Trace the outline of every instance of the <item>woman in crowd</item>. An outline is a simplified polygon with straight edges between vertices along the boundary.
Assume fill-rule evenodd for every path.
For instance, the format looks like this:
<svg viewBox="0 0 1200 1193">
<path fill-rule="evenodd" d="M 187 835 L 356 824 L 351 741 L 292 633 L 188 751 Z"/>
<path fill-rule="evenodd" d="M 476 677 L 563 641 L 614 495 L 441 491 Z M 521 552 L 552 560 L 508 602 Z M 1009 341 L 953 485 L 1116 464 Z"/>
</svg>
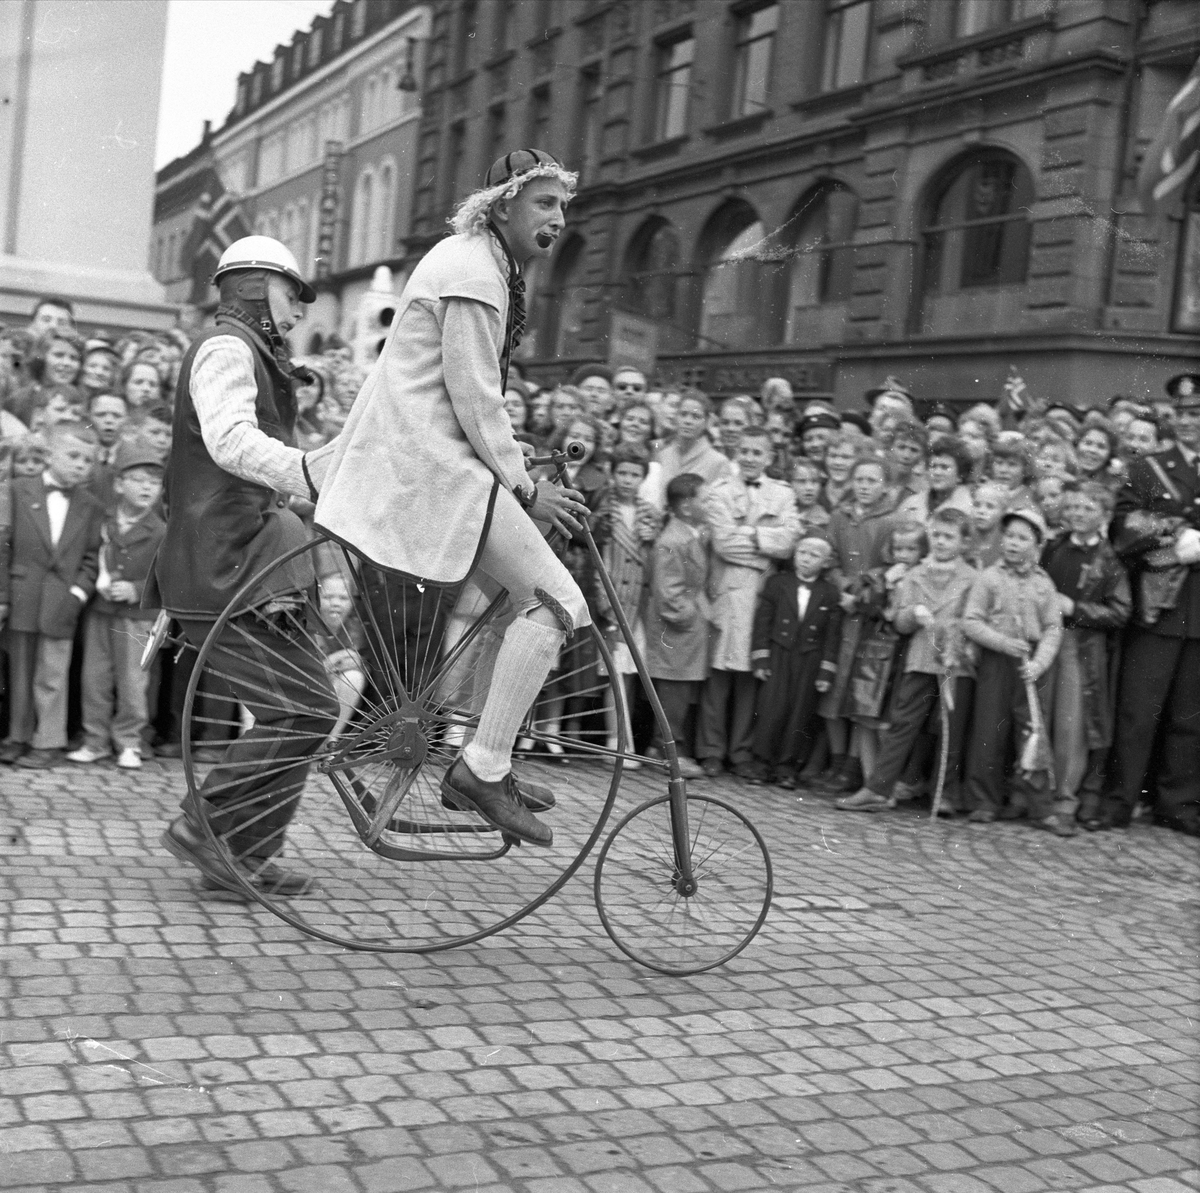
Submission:
<svg viewBox="0 0 1200 1193">
<path fill-rule="evenodd" d="M 1092 422 L 1084 426 L 1075 444 L 1075 454 L 1078 462 L 1080 482 L 1095 481 L 1114 491 L 1123 483 L 1125 473 L 1118 456 L 1119 440 L 1115 428 L 1105 420 Z"/>
<path fill-rule="evenodd" d="M 708 397 L 699 390 L 686 390 L 682 393 L 676 420 L 676 429 L 672 441 L 658 451 L 657 461 L 661 468 L 655 493 L 643 494 L 661 511 L 665 510 L 665 488 L 677 476 L 687 473 L 698 474 L 706 484 L 733 474 L 733 463 L 712 445 L 707 436 L 707 429 L 712 407 Z"/>
<path fill-rule="evenodd" d="M 932 514 L 939 509 L 959 509 L 970 519 L 973 513 L 973 502 L 968 480 L 974 463 L 963 442 L 955 436 L 942 435 L 934 438 L 929 447 L 926 475 L 928 486 L 925 492 L 906 497 L 897 509 L 897 517 L 904 522 L 928 522 Z"/>
<path fill-rule="evenodd" d="M 156 366 L 150 362 L 134 360 L 122 370 L 121 391 L 132 414 L 164 400 L 164 396 L 161 376 Z"/>
</svg>

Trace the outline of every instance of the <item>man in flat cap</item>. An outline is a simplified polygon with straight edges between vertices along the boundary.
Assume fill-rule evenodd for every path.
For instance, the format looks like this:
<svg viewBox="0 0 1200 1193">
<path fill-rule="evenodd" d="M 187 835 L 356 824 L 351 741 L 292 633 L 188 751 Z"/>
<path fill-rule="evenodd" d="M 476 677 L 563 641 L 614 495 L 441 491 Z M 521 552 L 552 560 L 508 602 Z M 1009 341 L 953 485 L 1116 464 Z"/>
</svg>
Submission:
<svg viewBox="0 0 1200 1193">
<path fill-rule="evenodd" d="M 1115 828 L 1127 826 L 1144 790 L 1152 791 L 1155 820 L 1193 835 L 1200 835 L 1200 377 L 1185 373 L 1166 383 L 1174 401 L 1176 442 L 1164 450 L 1132 461 L 1126 482 L 1120 493 L 1113 525 L 1113 542 L 1130 572 L 1135 598 L 1134 618 L 1126 640 L 1118 702 L 1115 748 L 1103 808 L 1083 821 L 1087 828 Z"/>
<path fill-rule="evenodd" d="M 466 198 L 450 220 L 455 234 L 437 243 L 415 268 L 402 294 L 388 339 L 340 434 L 316 506 L 317 527 L 356 550 L 382 574 L 424 590 L 427 585 L 453 594 L 470 575 L 488 597 L 504 589 L 513 616 L 499 641 L 489 689 L 474 737 L 442 778 L 442 799 L 455 808 L 472 811 L 519 840 L 548 847 L 553 833 L 530 811 L 550 804 L 512 776 L 511 753 L 518 730 L 568 635 L 591 622 L 583 594 L 542 535 L 547 524 L 564 533 L 581 529 L 576 519 L 588 511 L 579 494 L 546 481 L 531 483 L 503 403 L 508 365 L 525 325 L 523 266 L 532 258 L 547 258 L 562 231 L 577 177 L 542 150 L 517 150 L 494 162 L 482 188 Z"/>
</svg>

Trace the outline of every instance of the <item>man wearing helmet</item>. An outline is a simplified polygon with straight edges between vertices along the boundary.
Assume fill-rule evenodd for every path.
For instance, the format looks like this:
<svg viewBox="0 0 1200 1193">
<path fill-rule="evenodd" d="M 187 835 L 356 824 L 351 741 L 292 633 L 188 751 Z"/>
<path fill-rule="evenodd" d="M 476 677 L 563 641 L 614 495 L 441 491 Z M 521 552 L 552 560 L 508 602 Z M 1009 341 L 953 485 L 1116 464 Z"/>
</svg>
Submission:
<svg viewBox="0 0 1200 1193">
<path fill-rule="evenodd" d="M 315 500 L 320 452 L 305 454 L 294 446 L 296 407 L 292 383 L 302 375 L 292 366 L 283 337 L 303 318 L 303 306 L 316 298 L 284 244 L 265 236 L 249 236 L 234 243 L 224 252 L 213 279 L 221 292 L 215 325 L 195 339 L 181 363 L 175 403 L 172 449 L 164 480 L 169 523 L 150 578 L 146 603 L 157 603 L 180 624 L 189 643 L 199 649 L 218 617 L 247 579 L 309 537 L 288 505 L 289 494 Z M 282 577 L 278 601 L 231 620 L 213 655 L 214 670 L 224 674 L 235 697 L 257 717 L 255 725 L 234 743 L 201 788 L 210 821 L 228 838 L 236 862 L 227 862 L 208 845 L 197 811 L 188 801 L 162 838 L 170 852 L 201 870 L 206 888 L 241 889 L 228 867 L 236 864 L 254 886 L 277 895 L 303 894 L 309 883 L 270 860 L 278 853 L 307 775 L 307 756 L 320 745 L 335 724 L 339 707 L 322 669 L 285 633 L 287 604 L 314 581 L 302 556 L 289 576 Z M 256 696 L 265 668 L 282 677 L 281 689 L 265 707 Z"/>
<path fill-rule="evenodd" d="M 400 299 L 388 340 L 334 447 L 316 510 L 316 526 L 353 548 L 375 566 L 420 583 L 455 588 L 470 574 L 487 595 L 504 589 L 514 615 L 498 644 L 489 691 L 475 736 L 442 779 L 442 799 L 453 807 L 472 811 L 522 841 L 549 846 L 552 831 L 529 811 L 553 802 L 512 778 L 511 753 L 516 734 L 569 633 L 589 624 L 587 602 L 533 520 L 564 532 L 577 531 L 586 508 L 579 494 L 544 481 L 531 485 L 503 403 L 508 363 L 525 326 L 523 266 L 532 258 L 550 256 L 577 179 L 546 152 L 521 149 L 499 159 L 488 172 L 484 188 L 467 197 L 451 220 L 455 234 L 437 244 L 415 268 Z"/>
</svg>

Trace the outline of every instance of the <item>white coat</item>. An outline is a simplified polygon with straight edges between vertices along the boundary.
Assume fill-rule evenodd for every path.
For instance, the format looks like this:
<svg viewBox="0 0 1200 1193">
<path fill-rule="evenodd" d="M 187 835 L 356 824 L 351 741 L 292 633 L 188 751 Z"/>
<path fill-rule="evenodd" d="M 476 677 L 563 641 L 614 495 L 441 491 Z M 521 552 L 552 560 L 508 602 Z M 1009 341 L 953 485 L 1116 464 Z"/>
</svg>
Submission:
<svg viewBox="0 0 1200 1193">
<path fill-rule="evenodd" d="M 758 595 L 776 560 L 790 560 L 801 533 L 800 518 L 790 485 L 763 476 L 759 485 L 749 488 L 738 474 L 715 481 L 703 491 L 703 507 L 712 535 L 712 565 L 710 569 L 709 592 L 712 606 L 711 618 L 717 630 L 712 665 L 714 669 L 750 672 L 753 623 Z"/>
<path fill-rule="evenodd" d="M 400 298 L 394 324 L 379 359 L 355 401 L 322 478 L 315 516 L 316 526 L 349 545 L 373 563 L 436 583 L 456 583 L 470 571 L 489 523 L 492 496 L 497 483 L 511 490 L 531 487 L 522 454 L 504 409 L 500 370 L 508 303 L 507 268 L 501 246 L 486 233 L 454 235 L 436 244 L 414 270 Z"/>
</svg>

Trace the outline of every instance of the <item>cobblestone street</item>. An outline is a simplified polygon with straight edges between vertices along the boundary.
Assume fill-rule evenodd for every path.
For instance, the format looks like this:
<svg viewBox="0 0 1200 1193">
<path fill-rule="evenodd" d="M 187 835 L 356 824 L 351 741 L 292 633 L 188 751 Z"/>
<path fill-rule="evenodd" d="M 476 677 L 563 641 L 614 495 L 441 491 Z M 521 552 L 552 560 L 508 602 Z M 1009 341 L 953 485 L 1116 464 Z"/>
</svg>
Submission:
<svg viewBox="0 0 1200 1193">
<path fill-rule="evenodd" d="M 30 774 L 0 770 L 4 849 L 0 1115 L 0 1187 L 124 1193 L 234 1193 L 441 1190 L 620 1193 L 798 1189 L 813 1193 L 1179 1193 L 1200 1188 L 1196 950 L 1197 842 L 1139 821 L 1132 830 L 1063 840 L 1016 825 L 933 824 L 910 814 L 846 815 L 815 798 L 721 782 L 705 784 L 748 811 L 769 842 L 775 867 L 775 905 L 760 936 L 726 968 L 688 979 L 661 977 L 625 959 L 603 933 L 592 898 L 590 861 L 547 906 L 513 929 L 473 946 L 425 957 L 354 953 L 305 937 L 256 906 L 205 894 L 157 840 L 183 786 L 179 764 L 149 764 L 134 776 L 102 766 Z M 592 765 L 543 770 L 560 791 L 555 830 L 571 816 L 571 788 L 599 789 L 604 773 Z M 644 770 L 624 781 L 617 815 L 661 788 Z"/>
</svg>

